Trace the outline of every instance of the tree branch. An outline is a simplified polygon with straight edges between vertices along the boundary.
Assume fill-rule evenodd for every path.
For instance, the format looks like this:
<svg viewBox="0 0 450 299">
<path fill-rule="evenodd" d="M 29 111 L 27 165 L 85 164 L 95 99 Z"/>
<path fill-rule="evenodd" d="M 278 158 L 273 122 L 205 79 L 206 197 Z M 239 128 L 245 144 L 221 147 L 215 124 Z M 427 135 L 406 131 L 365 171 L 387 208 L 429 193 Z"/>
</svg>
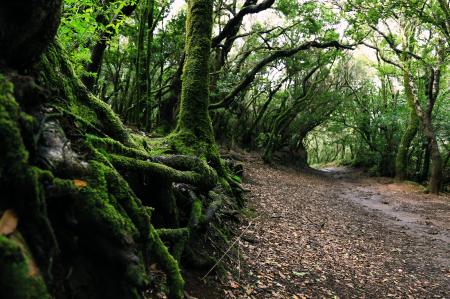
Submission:
<svg viewBox="0 0 450 299">
<path fill-rule="evenodd" d="M 245 15 L 250 14 L 254 14 L 267 9 L 271 7 L 276 0 L 265 0 L 259 4 L 251 4 L 254 2 L 251 0 L 247 0 L 245 3 L 243 8 L 232 18 L 228 22 L 223 29 L 217 36 L 212 39 L 212 47 L 216 47 L 220 42 L 230 36 L 234 35 L 236 32 L 236 27 L 241 25 L 241 23 Z"/>
<path fill-rule="evenodd" d="M 222 108 L 228 106 L 241 91 L 250 85 L 253 81 L 257 73 L 263 68 L 270 63 L 278 59 L 292 56 L 301 51 L 307 50 L 313 48 L 317 48 L 322 49 L 326 48 L 347 49 L 353 49 L 353 47 L 348 45 L 343 45 L 336 41 L 325 42 L 323 43 L 315 41 L 310 41 L 292 49 L 280 50 L 273 52 L 272 54 L 261 60 L 254 66 L 252 70 L 246 74 L 244 78 L 224 99 L 219 102 L 211 104 L 209 109 L 215 109 Z"/>
</svg>

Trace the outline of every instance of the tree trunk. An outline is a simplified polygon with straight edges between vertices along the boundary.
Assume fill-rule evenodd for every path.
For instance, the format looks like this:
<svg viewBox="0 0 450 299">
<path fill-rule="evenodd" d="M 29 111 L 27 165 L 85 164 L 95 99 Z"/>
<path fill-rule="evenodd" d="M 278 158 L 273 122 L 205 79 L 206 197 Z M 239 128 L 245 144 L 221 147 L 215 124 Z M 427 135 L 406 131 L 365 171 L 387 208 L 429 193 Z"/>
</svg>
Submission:
<svg viewBox="0 0 450 299">
<path fill-rule="evenodd" d="M 224 170 L 215 141 L 214 133 L 209 113 L 209 59 L 211 44 L 213 4 L 212 0 L 189 0 L 187 13 L 186 28 L 185 58 L 182 76 L 182 84 L 180 108 L 177 120 L 177 125 L 171 139 L 174 146 L 177 152 L 186 153 L 187 148 L 192 153 L 208 161 L 212 167 L 216 169 L 221 177 L 227 177 L 226 171 Z"/>
<path fill-rule="evenodd" d="M 407 102 L 410 109 L 410 114 L 407 127 L 405 131 L 402 136 L 398 149 L 396 157 L 395 166 L 395 177 L 400 180 L 404 180 L 407 179 L 408 157 L 408 152 L 412 142 L 418 131 L 420 123 L 419 117 L 418 117 L 414 107 L 414 96 L 413 92 L 410 87 L 410 80 L 408 75 L 405 71 L 403 77 L 403 83 L 405 90 Z"/>
<path fill-rule="evenodd" d="M 429 175 L 430 166 L 431 152 L 431 142 L 427 137 L 426 139 L 426 143 L 424 147 L 423 164 L 421 169 L 419 169 L 420 173 L 419 181 L 422 182 L 426 181 Z"/>
<path fill-rule="evenodd" d="M 152 88 L 152 78 L 151 69 L 152 51 L 153 37 L 154 17 L 154 0 L 148 0 L 149 10 L 147 24 L 148 29 L 147 36 L 147 44 L 146 67 L 146 99 L 145 116 L 144 114 L 145 120 L 145 130 L 148 131 L 152 128 L 152 113 L 153 109 L 152 104 L 153 103 L 152 98 L 151 92 Z"/>
<path fill-rule="evenodd" d="M 424 134 L 430 142 L 431 160 L 431 174 L 428 186 L 431 193 L 438 194 L 441 188 L 442 176 L 442 160 L 434 128 L 432 122 L 432 111 L 439 92 L 440 70 L 435 72 L 432 68 L 431 73 L 429 87 L 432 90 L 428 92 L 428 103 L 426 111 L 423 110 L 410 78 L 411 76 L 408 70 L 406 70 L 407 84 L 408 82 L 407 89 L 411 92 L 415 111 L 417 115 L 420 119 L 424 130 Z"/>
<path fill-rule="evenodd" d="M 212 11 L 213 5 L 211 0 L 189 0 L 186 25 L 186 34 L 185 59 L 182 77 L 182 88 L 180 109 L 176 131 L 180 133 L 184 133 L 191 134 L 195 139 L 212 144 L 214 143 L 213 131 L 208 110 L 209 104 L 209 58 L 211 43 L 212 19 Z"/>
<path fill-rule="evenodd" d="M 90 63 L 86 67 L 86 72 L 91 73 L 81 78 L 81 79 L 87 88 L 92 91 L 100 73 L 101 66 L 103 61 L 104 54 L 108 43 L 113 36 L 113 32 L 111 29 L 108 31 L 99 31 L 99 38 L 97 42 L 94 46 L 91 51 L 91 59 Z M 127 5 L 122 10 L 123 15 L 128 16 L 132 14 L 136 7 L 136 5 Z M 118 20 L 118 15 L 116 15 L 109 21 L 109 25 L 115 25 Z M 102 16 L 100 22 L 100 23 L 106 27 L 108 26 L 108 21 L 105 16 Z"/>
<path fill-rule="evenodd" d="M 37 0 L 35 1 L 27 0 L 21 1 L 1 1 L 0 6 L 0 59 L 9 66 L 22 69 L 28 67 L 30 64 L 38 61 L 40 56 L 55 35 L 60 22 L 61 4 L 62 0 Z"/>
</svg>

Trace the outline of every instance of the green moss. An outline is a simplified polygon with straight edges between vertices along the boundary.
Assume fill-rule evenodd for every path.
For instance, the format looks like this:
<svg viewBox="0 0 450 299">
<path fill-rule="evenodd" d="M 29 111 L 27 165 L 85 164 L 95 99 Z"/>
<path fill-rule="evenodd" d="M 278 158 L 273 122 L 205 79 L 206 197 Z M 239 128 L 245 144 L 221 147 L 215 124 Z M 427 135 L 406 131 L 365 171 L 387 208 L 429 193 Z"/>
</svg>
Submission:
<svg viewBox="0 0 450 299">
<path fill-rule="evenodd" d="M 157 232 L 159 236 L 163 241 L 167 241 L 172 244 L 173 244 L 172 249 L 172 256 L 179 262 L 185 248 L 186 244 L 190 237 L 190 233 L 188 228 L 178 228 L 174 229 L 158 229 Z"/>
<path fill-rule="evenodd" d="M 167 181 L 176 182 L 186 183 L 198 186 L 203 186 L 204 182 L 203 177 L 199 174 L 195 172 L 191 171 L 180 171 L 162 164 L 153 162 L 143 161 L 135 159 L 117 155 L 109 155 L 108 158 L 114 166 L 123 171 L 141 171 L 146 174 L 154 176 Z"/>
<path fill-rule="evenodd" d="M 220 157 L 219 151 L 215 142 L 213 138 L 205 141 L 197 138 L 191 131 L 183 129 L 179 129 L 167 137 L 167 141 L 172 146 L 173 152 L 178 154 L 194 156 L 199 158 L 205 161 L 213 168 L 214 168 L 219 176 L 226 176 L 226 171 Z"/>
<path fill-rule="evenodd" d="M 23 166 L 28 160 L 28 153 L 25 149 L 17 122 L 19 118 L 19 107 L 13 96 L 13 85 L 9 82 L 0 74 L 0 140 L 2 140 L 0 150 L 0 155 L 2 158 L 0 161 L 0 177 L 7 178 L 12 173 L 19 172 Z"/>
<path fill-rule="evenodd" d="M 102 148 L 106 150 L 110 153 L 114 153 L 126 156 L 145 160 L 151 157 L 146 151 L 141 149 L 137 149 L 133 147 L 129 147 L 124 145 L 118 141 L 111 138 L 104 138 L 96 136 L 97 135 L 87 134 L 86 137 L 86 141 L 91 143 L 93 145 L 98 148 Z"/>
<path fill-rule="evenodd" d="M 166 273 L 171 298 L 182 298 L 184 282 L 178 264 L 192 231 L 202 222 L 202 201 L 195 199 L 190 212 L 189 227 L 172 229 L 172 238 L 179 238 L 171 241 L 172 255 L 161 239 L 168 231 L 156 231 L 150 222 L 151 208 L 143 206 L 120 172 L 141 172 L 168 184 L 161 187 L 166 189 L 174 203 L 174 211 L 178 209 L 172 193 L 171 182 L 182 182 L 197 186 L 208 191 L 216 185 L 217 175 L 213 168 L 217 169 L 220 176 L 225 173 L 214 138 L 208 112 L 207 77 L 207 66 L 211 29 L 212 0 L 194 0 L 189 3 L 191 13 L 189 29 L 192 34 L 185 71 L 184 101 L 177 131 L 167 139 L 152 139 L 129 132 L 107 104 L 89 94 L 74 73 L 68 59 L 57 42 L 51 44 L 42 60 L 38 84 L 52 93 L 48 103 L 69 120 L 62 125 L 81 136 L 74 144 L 90 159 L 88 170 L 77 178 L 82 185 L 75 186 L 72 178 L 61 179 L 54 177 L 52 173 L 32 166 L 33 161 L 29 161 L 29 153 L 33 148 L 26 148 L 22 136 L 33 136 L 36 123 L 33 117 L 21 111 L 13 96 L 13 86 L 0 74 L 0 176 L 5 179 L 0 182 L 0 193 L 13 195 L 0 198 L 0 207 L 12 207 L 17 208 L 24 234 L 49 285 L 54 286 L 60 277 L 53 278 L 61 266 L 58 243 L 52 228 L 60 233 L 67 233 L 57 225 L 61 215 L 48 215 L 46 206 L 50 205 L 49 211 L 66 212 L 75 218 L 79 240 L 86 241 L 93 251 L 105 252 L 105 261 L 116 260 L 122 272 L 118 274 L 129 297 L 140 297 L 138 289 L 147 283 L 143 265 L 149 265 L 149 259 L 155 259 Z M 22 258 L 14 269 L 0 266 L 0 272 L 19 273 L 18 280 L 23 278 L 27 260 Z M 173 152 L 199 156 L 201 160 L 183 156 L 159 158 L 159 163 L 148 161 L 159 155 Z M 82 273 L 91 266 L 89 257 L 81 256 L 85 266 L 81 265 L 76 269 Z M 3 237 L 0 241 L 0 263 L 7 246 Z M 56 203 L 46 199 L 46 192 L 64 200 Z M 197 8 L 204 16 L 192 15 Z M 165 200 L 168 196 L 163 196 L 155 200 Z M 47 298 L 44 293 L 36 298 Z M 99 269 L 94 275 L 105 270 Z"/>
<path fill-rule="evenodd" d="M 171 153 L 170 152 L 170 147 L 166 139 L 167 138 L 152 138 L 138 134 L 131 133 L 131 135 L 134 141 L 135 147 L 140 150 L 147 152 L 150 156 L 157 156 L 167 154 Z"/>
<path fill-rule="evenodd" d="M 29 154 L 25 147 L 20 129 L 19 130 L 20 111 L 19 107 L 12 94 L 12 85 L 6 81 L 4 77 L 0 75 L 0 140 L 2 140 L 0 147 L 0 176 L 2 179 L 0 182 L 0 194 L 6 195 L 1 197 L 0 204 L 1 207 L 12 207 L 16 209 L 20 217 L 28 220 L 22 224 L 25 231 L 25 235 L 34 249 L 40 248 L 40 252 L 46 252 L 52 259 L 58 252 L 58 246 L 52 229 L 48 219 L 47 214 L 44 192 L 42 187 L 41 180 L 47 178 L 50 174 L 28 164 Z M 48 260 L 42 264 L 47 267 Z M 43 258 L 39 254 L 37 258 Z"/>
<path fill-rule="evenodd" d="M 398 149 L 396 156 L 395 165 L 395 175 L 397 179 L 404 180 L 407 178 L 408 154 L 411 144 L 419 129 L 420 123 L 419 117 L 418 117 L 414 107 L 414 97 L 413 92 L 410 87 L 410 80 L 408 75 L 407 70 L 404 70 L 403 83 L 405 90 L 407 102 L 410 109 L 410 114 L 407 127 L 402 136 Z"/>
<path fill-rule="evenodd" d="M 208 66 L 211 42 L 212 22 L 212 13 L 213 5 L 211 0 L 190 0 L 188 3 L 188 10 L 186 24 L 185 62 L 183 67 L 181 101 L 177 127 L 176 131 L 181 132 L 187 130 L 194 134 L 197 140 L 202 140 L 209 142 L 214 140 L 211 122 L 208 111 L 209 103 L 209 68 Z"/>
<path fill-rule="evenodd" d="M 193 228 L 198 226 L 202 221 L 202 203 L 200 199 L 195 199 L 192 204 L 189 222 L 188 226 L 192 229 Z"/>
<path fill-rule="evenodd" d="M 5 237 L 0 235 L 0 298 L 17 299 L 45 299 L 50 298 L 47 291 L 45 284 L 40 276 L 34 276 L 30 275 L 28 262 L 19 245 L 15 242 Z"/>
<path fill-rule="evenodd" d="M 141 202 L 132 191 L 127 182 L 115 171 L 111 169 L 107 175 L 108 181 L 108 193 L 115 198 L 118 204 L 125 210 L 126 214 L 133 222 L 133 223 L 138 229 L 141 236 L 141 240 L 146 244 L 149 240 L 150 227 L 150 223 L 152 208 L 148 207 L 144 207 Z"/>
<path fill-rule="evenodd" d="M 177 261 L 169 252 L 168 248 L 164 244 L 156 231 L 152 225 L 150 228 L 150 237 L 152 245 L 151 252 L 165 272 L 167 276 L 167 280 L 169 289 L 169 298 L 173 298 L 175 299 L 184 297 L 184 281 L 181 274 L 180 268 Z"/>
<path fill-rule="evenodd" d="M 42 71 L 40 75 L 40 82 L 49 89 L 57 92 L 59 101 L 55 104 L 65 111 L 70 111 L 70 114 L 75 115 L 84 122 L 94 124 L 96 127 L 101 128 L 110 136 L 127 145 L 132 145 L 133 141 L 128 131 L 126 130 L 118 116 L 114 113 L 109 105 L 89 93 L 80 80 L 75 74 L 67 56 L 58 41 L 54 41 L 49 47 L 42 59 L 40 67 Z"/>
<path fill-rule="evenodd" d="M 169 136 L 168 141 L 177 153 L 196 156 L 207 161 L 214 169 L 215 167 L 220 177 L 224 173 L 222 164 L 219 157 L 219 153 L 215 141 L 211 120 L 209 114 L 209 59 L 211 42 L 212 22 L 213 4 L 211 0 L 190 0 L 188 3 L 188 10 L 186 24 L 185 62 L 183 67 L 181 100 L 177 126 L 173 134 Z"/>
<path fill-rule="evenodd" d="M 188 236 L 189 236 L 189 231 L 187 228 L 183 228 L 169 229 L 161 228 L 163 229 L 158 229 L 156 230 L 161 239 L 165 240 L 169 240 L 174 241 L 185 238 Z"/>
<path fill-rule="evenodd" d="M 75 203 L 77 210 L 80 214 L 80 216 L 84 215 L 85 220 L 94 224 L 93 229 L 99 230 L 108 236 L 112 236 L 121 243 L 126 243 L 129 237 L 136 238 L 140 235 L 134 224 L 114 197 L 109 196 L 107 177 L 110 173 L 110 168 L 102 163 L 95 161 L 90 161 L 91 170 L 92 172 L 87 182 L 87 186 L 81 189 L 80 192 L 83 195 L 84 201 Z"/>
</svg>

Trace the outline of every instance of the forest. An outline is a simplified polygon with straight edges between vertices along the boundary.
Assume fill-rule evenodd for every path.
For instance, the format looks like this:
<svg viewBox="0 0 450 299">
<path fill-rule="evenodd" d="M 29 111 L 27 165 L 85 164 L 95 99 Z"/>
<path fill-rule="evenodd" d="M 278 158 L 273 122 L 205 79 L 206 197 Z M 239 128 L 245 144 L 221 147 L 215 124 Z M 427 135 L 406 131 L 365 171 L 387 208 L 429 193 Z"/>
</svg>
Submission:
<svg viewBox="0 0 450 299">
<path fill-rule="evenodd" d="M 69 0 L 20 0 L 0 2 L 0 299 L 87 298 L 445 298 L 450 295 L 450 1 L 444 0 Z"/>
</svg>

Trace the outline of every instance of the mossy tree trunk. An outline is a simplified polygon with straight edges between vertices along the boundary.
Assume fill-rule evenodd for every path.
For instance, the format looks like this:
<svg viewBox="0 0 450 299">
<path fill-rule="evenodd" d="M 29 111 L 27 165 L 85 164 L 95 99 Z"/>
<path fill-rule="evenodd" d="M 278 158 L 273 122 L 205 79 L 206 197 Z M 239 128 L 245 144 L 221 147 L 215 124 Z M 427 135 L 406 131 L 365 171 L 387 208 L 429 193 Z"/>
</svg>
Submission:
<svg viewBox="0 0 450 299">
<path fill-rule="evenodd" d="M 429 191 L 436 194 L 440 192 L 442 181 L 442 159 L 436 135 L 432 120 L 432 115 L 433 109 L 440 91 L 440 82 L 441 74 L 440 65 L 436 68 L 438 69 L 430 68 L 430 75 L 426 94 L 427 96 L 427 104 L 424 110 L 422 106 L 412 84 L 411 80 L 409 80 L 409 89 L 413 91 L 413 100 L 414 108 L 418 117 L 420 118 L 425 136 L 429 142 L 431 161 L 431 165 L 430 178 L 428 184 Z M 411 77 L 408 72 L 408 77 Z"/>
<path fill-rule="evenodd" d="M 404 74 L 404 82 L 405 90 L 407 101 L 410 111 L 407 127 L 401 138 L 400 142 L 396 156 L 395 165 L 395 177 L 400 180 L 403 180 L 407 179 L 408 158 L 408 154 L 410 146 L 418 131 L 420 123 L 419 117 L 418 117 L 414 108 L 412 91 L 405 87 L 409 85 L 408 78 Z"/>
<path fill-rule="evenodd" d="M 186 25 L 185 59 L 183 67 L 181 96 L 179 113 L 177 119 L 177 125 L 172 136 L 173 144 L 178 152 L 185 153 L 187 150 L 197 156 L 208 161 L 218 172 L 221 177 L 227 177 L 220 159 L 219 154 L 215 140 L 212 124 L 209 112 L 209 60 L 211 45 L 213 2 L 212 0 L 188 0 L 188 7 Z"/>
<path fill-rule="evenodd" d="M 442 175 L 442 159 L 432 122 L 432 112 L 439 93 L 440 74 L 440 70 L 435 70 L 431 67 L 429 82 L 427 89 L 427 105 L 426 110 L 423 109 L 412 81 L 408 63 L 405 63 L 403 72 L 404 86 L 408 103 L 411 108 L 410 122 L 401 140 L 396 160 L 396 176 L 399 180 L 407 178 L 407 165 L 408 149 L 417 132 L 421 123 L 424 135 L 429 142 L 431 159 L 431 171 L 428 186 L 431 193 L 439 193 L 441 187 Z"/>
<path fill-rule="evenodd" d="M 186 25 L 186 34 L 185 57 L 182 78 L 182 88 L 180 108 L 176 131 L 181 134 L 185 133 L 190 134 L 196 139 L 213 144 L 214 140 L 212 125 L 208 110 L 209 104 L 209 57 L 211 45 L 212 20 L 213 4 L 212 0 L 189 0 Z"/>
</svg>

